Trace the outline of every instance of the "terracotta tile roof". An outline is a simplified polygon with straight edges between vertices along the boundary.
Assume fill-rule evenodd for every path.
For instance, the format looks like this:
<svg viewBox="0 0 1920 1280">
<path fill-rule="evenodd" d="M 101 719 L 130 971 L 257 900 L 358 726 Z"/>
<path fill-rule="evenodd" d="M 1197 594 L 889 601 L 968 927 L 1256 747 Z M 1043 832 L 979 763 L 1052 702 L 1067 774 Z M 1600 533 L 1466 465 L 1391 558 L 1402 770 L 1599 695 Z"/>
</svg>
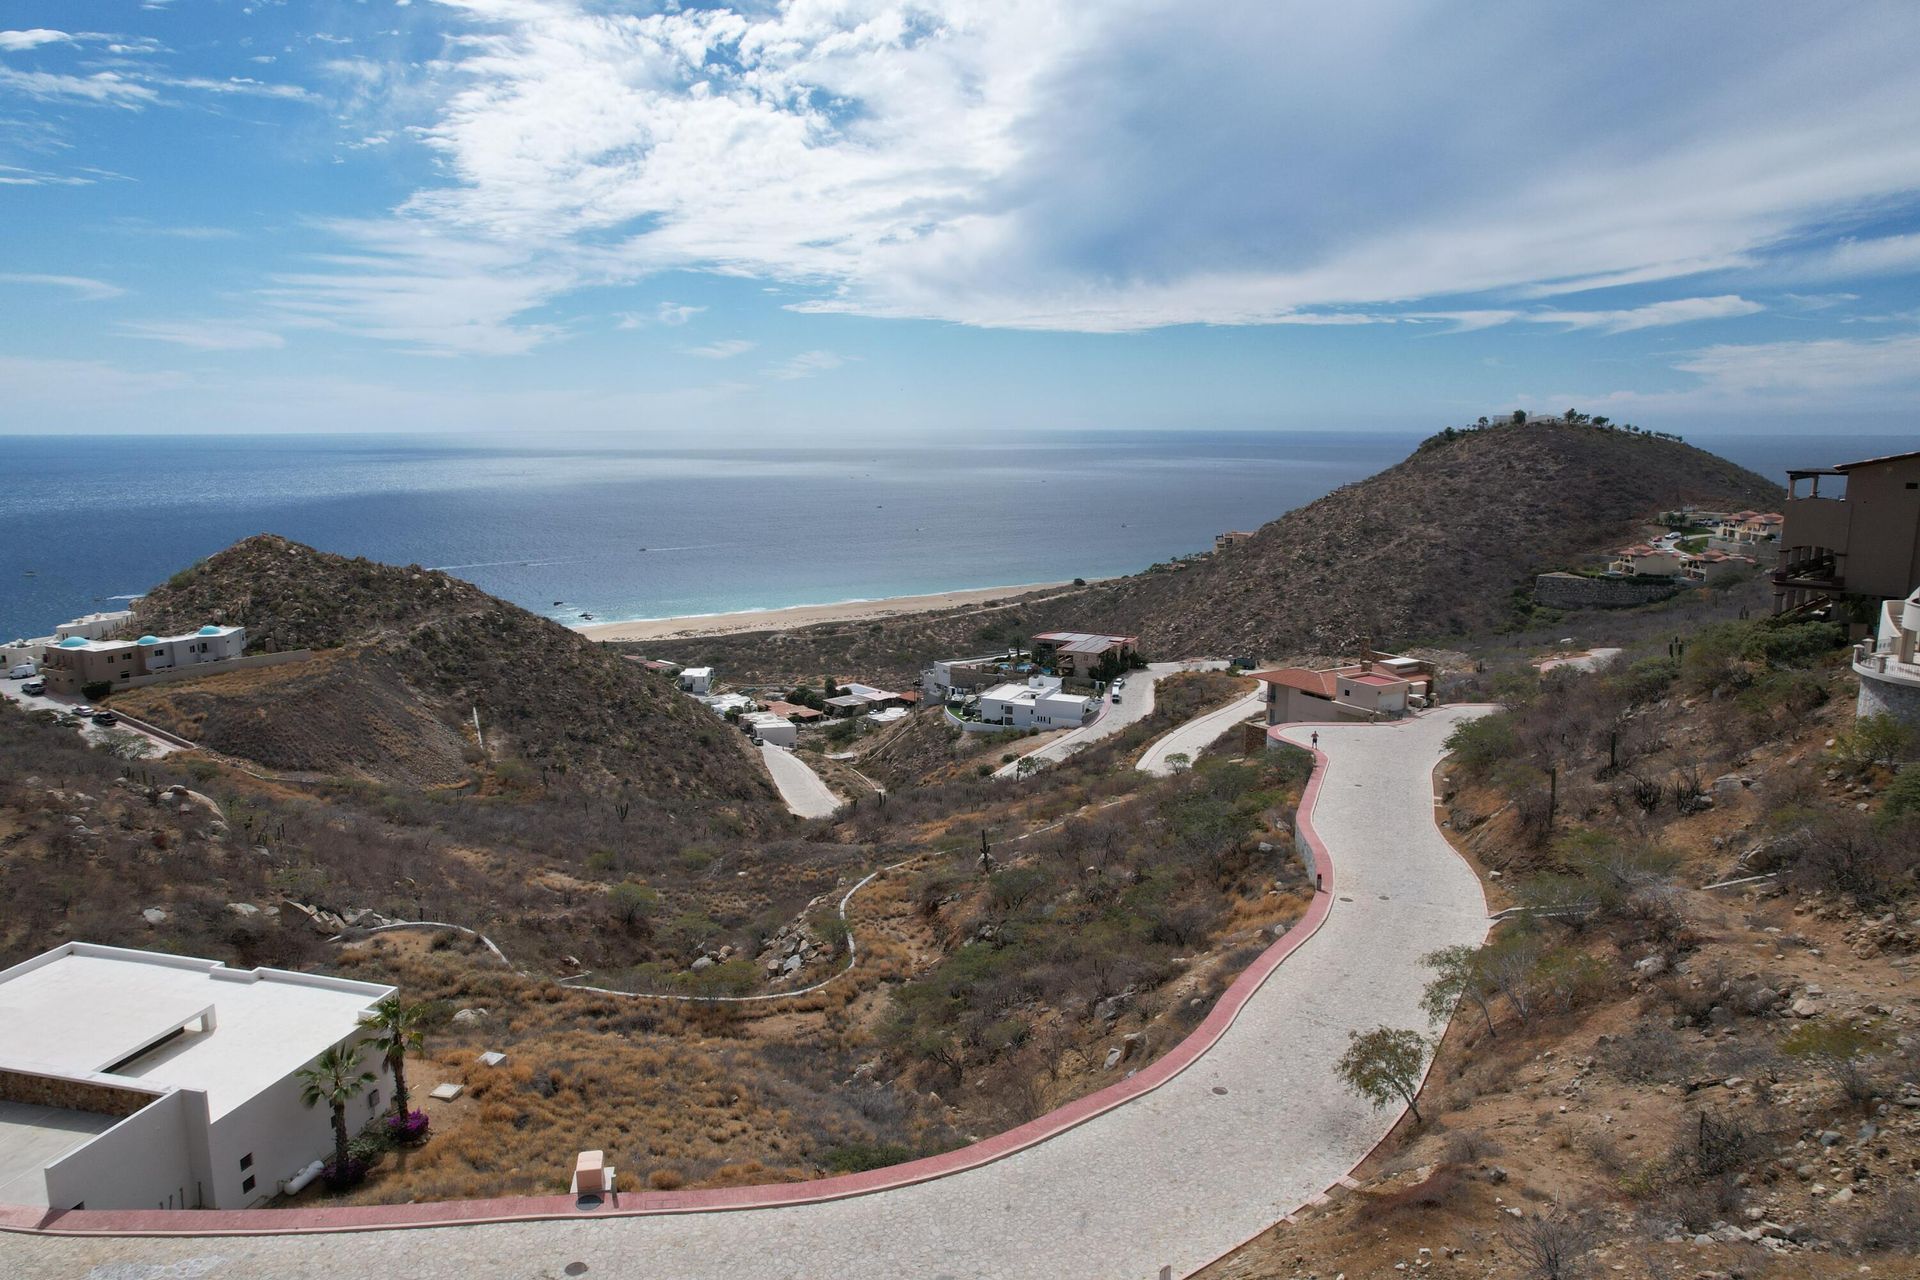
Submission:
<svg viewBox="0 0 1920 1280">
<path fill-rule="evenodd" d="M 1331 699 L 1336 693 L 1336 673 L 1332 671 L 1316 671 L 1303 668 L 1283 668 L 1252 673 L 1253 678 L 1261 682 L 1294 689 L 1317 696 Z"/>
</svg>

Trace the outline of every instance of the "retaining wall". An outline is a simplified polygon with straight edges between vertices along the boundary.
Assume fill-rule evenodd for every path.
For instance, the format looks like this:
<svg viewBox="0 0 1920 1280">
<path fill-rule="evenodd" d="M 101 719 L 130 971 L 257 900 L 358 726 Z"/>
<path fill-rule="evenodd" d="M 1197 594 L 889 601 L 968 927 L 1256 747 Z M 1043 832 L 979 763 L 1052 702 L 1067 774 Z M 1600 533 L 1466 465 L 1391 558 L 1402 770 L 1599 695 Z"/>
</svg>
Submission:
<svg viewBox="0 0 1920 1280">
<path fill-rule="evenodd" d="M 1684 589 L 1682 584 L 1607 578 L 1595 578 L 1563 573 L 1542 574 L 1535 578 L 1533 594 L 1536 603 L 1550 608 L 1571 609 L 1634 607 L 1666 600 Z"/>
</svg>

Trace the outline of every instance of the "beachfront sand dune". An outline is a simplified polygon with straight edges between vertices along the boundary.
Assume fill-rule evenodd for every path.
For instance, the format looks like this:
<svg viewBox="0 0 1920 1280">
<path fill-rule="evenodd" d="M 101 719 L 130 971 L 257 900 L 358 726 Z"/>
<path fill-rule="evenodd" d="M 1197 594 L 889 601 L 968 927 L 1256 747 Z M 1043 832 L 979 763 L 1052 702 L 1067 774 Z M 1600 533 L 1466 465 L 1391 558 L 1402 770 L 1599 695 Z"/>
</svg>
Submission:
<svg viewBox="0 0 1920 1280">
<path fill-rule="evenodd" d="M 585 624 L 573 629 L 595 641 L 641 641 L 794 629 L 824 623 L 857 622 L 982 604 L 1032 592 L 1070 587 L 1071 582 L 1002 586 L 882 599 L 699 616 Z"/>
</svg>

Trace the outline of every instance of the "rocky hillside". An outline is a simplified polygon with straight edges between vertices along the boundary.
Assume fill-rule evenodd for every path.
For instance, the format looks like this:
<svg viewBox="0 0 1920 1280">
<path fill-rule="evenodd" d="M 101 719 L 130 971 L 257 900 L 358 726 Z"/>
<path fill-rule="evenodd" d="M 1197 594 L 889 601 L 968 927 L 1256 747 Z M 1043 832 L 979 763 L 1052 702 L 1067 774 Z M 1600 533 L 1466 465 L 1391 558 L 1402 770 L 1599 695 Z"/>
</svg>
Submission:
<svg viewBox="0 0 1920 1280">
<path fill-rule="evenodd" d="M 555 624 L 442 573 L 326 554 L 276 536 L 260 535 L 240 542 L 150 592 L 138 605 L 137 626 L 160 633 L 212 620 L 246 625 L 250 651 L 317 650 L 313 660 L 131 690 L 116 697 L 116 705 L 160 720 L 209 746 L 283 770 L 366 776 L 385 781 L 441 786 L 468 778 L 477 766 L 513 777 L 537 771 L 585 783 L 616 782 L 664 814 L 730 808 L 751 819 L 773 806 L 769 785 L 728 728 L 664 680 Z M 476 709 L 485 738 L 484 755 L 471 732 Z"/>
<path fill-rule="evenodd" d="M 1778 486 L 1709 452 L 1675 441 L 1601 428 L 1552 424 L 1499 427 L 1433 439 L 1396 466 L 1265 524 L 1250 541 L 1198 560 L 1157 565 L 1145 572 L 1015 605 L 765 636 L 725 637 L 682 644 L 677 651 L 736 670 L 791 665 L 797 675 L 827 670 L 875 679 L 935 656 L 1049 627 L 1139 634 L 1149 655 L 1342 653 L 1370 639 L 1389 646 L 1442 642 L 1499 628 L 1512 618 L 1514 595 L 1538 570 L 1568 564 L 1629 538 L 1648 514 L 1685 503 L 1764 508 L 1783 499 Z"/>
</svg>

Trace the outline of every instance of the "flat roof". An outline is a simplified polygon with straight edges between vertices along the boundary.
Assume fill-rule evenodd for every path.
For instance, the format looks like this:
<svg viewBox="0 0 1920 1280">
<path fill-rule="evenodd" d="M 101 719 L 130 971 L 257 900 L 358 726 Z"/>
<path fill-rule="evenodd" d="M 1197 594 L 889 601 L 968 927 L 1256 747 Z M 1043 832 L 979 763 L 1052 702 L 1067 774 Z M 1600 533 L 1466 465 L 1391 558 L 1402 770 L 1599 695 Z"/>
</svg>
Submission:
<svg viewBox="0 0 1920 1280">
<path fill-rule="evenodd" d="M 1059 651 L 1077 654 L 1097 655 L 1115 647 L 1136 644 L 1138 637 L 1076 632 L 1049 632 L 1033 635 L 1035 641 L 1054 645 Z"/>
<path fill-rule="evenodd" d="M 1844 474 L 1853 469 L 1867 466 L 1883 464 L 1911 459 L 1920 458 L 1920 450 L 1871 458 L 1837 465 L 1832 471 Z"/>
<path fill-rule="evenodd" d="M 8 1029 L 0 1048 L 0 1064 L 67 1075 L 92 1075 L 150 1047 L 211 1007 L 214 1029 L 188 1031 L 113 1073 L 146 1084 L 206 1091 L 212 1118 L 225 1114 L 303 1066 L 359 1027 L 363 1013 L 395 988 L 344 979 L 272 969 L 236 970 L 211 961 L 73 942 L 0 973 L 0 1022 Z"/>
<path fill-rule="evenodd" d="M 1410 683 L 1402 677 L 1370 672 L 1361 674 L 1342 677 L 1353 683 L 1379 687 L 1386 687 Z"/>
</svg>

